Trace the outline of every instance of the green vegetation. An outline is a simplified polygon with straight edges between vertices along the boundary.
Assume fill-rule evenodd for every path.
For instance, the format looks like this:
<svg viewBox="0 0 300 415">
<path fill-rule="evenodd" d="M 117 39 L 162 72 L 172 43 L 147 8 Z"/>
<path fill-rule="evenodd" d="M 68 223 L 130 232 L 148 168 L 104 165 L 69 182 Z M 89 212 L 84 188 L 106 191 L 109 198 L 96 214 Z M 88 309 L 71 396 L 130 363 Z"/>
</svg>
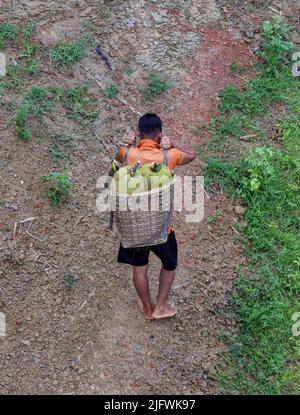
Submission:
<svg viewBox="0 0 300 415">
<path fill-rule="evenodd" d="M 53 161 L 65 160 L 69 159 L 76 147 L 75 142 L 77 138 L 72 136 L 61 134 L 56 136 L 55 136 L 53 140 L 55 142 L 48 148 L 48 153 L 50 157 Z"/>
<path fill-rule="evenodd" d="M 22 80 L 20 76 L 20 68 L 18 64 L 16 63 L 8 63 L 6 67 L 6 76 L 2 78 L 1 77 L 0 84 L 1 90 L 0 94 L 2 95 L 4 94 L 6 90 L 11 90 L 20 91 L 22 86 Z"/>
<path fill-rule="evenodd" d="M 150 74 L 148 79 L 148 83 L 145 85 L 140 87 L 140 91 L 144 99 L 148 100 L 160 95 L 162 95 L 167 89 L 171 87 L 171 84 L 165 80 L 161 78 L 161 76 L 157 74 Z"/>
<path fill-rule="evenodd" d="M 78 86 L 58 92 L 58 98 L 66 111 L 66 115 L 70 118 L 75 119 L 79 119 L 81 118 L 89 120 L 93 120 L 97 118 L 100 113 L 100 109 L 94 109 L 98 100 L 87 95 L 88 86 L 90 85 L 90 81 L 87 81 Z"/>
<path fill-rule="evenodd" d="M 65 277 L 64 275 L 63 281 L 64 285 L 69 289 L 73 288 L 75 284 L 75 277 L 72 275 L 66 275 Z"/>
<path fill-rule="evenodd" d="M 32 38 L 35 32 L 35 27 L 36 27 L 34 22 L 33 21 L 29 21 L 23 26 L 22 30 L 22 34 L 24 38 L 24 39 L 28 40 Z"/>
<path fill-rule="evenodd" d="M 289 40 L 290 38 L 287 25 L 281 25 L 277 17 L 271 22 L 265 22 L 263 34 L 264 42 L 260 55 L 265 62 L 256 65 L 256 77 L 238 88 L 232 85 L 226 86 L 220 94 L 219 117 L 205 127 L 211 133 L 212 137 L 208 146 L 213 149 L 227 146 L 227 138 L 234 137 L 240 139 L 243 137 L 264 139 L 266 132 L 261 129 L 258 119 L 266 118 L 272 105 L 276 103 L 285 103 L 289 95 L 298 87 L 299 81 L 293 75 L 291 69 L 291 64 L 287 57 L 291 55 L 294 48 L 293 43 Z M 241 66 L 235 65 L 230 68 L 235 71 L 241 71 Z"/>
<path fill-rule="evenodd" d="M 245 67 L 234 63 L 230 67 L 230 74 L 238 74 L 238 75 L 244 72 L 245 71 Z"/>
<path fill-rule="evenodd" d="M 299 160 L 300 114 L 300 90 L 299 81 L 291 75 L 291 52 L 293 47 L 289 40 L 289 33 L 286 25 L 280 25 L 277 18 L 264 25 L 264 44 L 260 53 L 265 63 L 257 68 L 257 77 L 249 82 L 240 89 L 232 86 L 226 87 L 220 95 L 220 117 L 212 125 L 213 137 L 217 137 L 221 148 L 224 140 L 234 137 L 238 140 L 246 127 L 254 131 L 260 131 L 260 145 L 239 155 L 234 151 L 227 151 L 222 159 L 212 156 L 208 158 L 204 174 L 211 190 L 216 182 L 234 198 L 238 199 L 247 207 L 245 218 L 247 225 L 245 229 L 246 243 L 245 254 L 248 260 L 248 272 L 242 271 L 238 280 L 231 310 L 239 324 L 238 333 L 234 338 L 231 333 L 227 336 L 231 347 L 229 361 L 220 377 L 223 387 L 228 393 L 259 394 L 276 394 L 299 393 L 300 367 L 300 339 L 292 336 L 292 314 L 300 311 L 299 295 L 300 291 L 300 164 Z M 261 129 L 260 124 L 271 114 L 272 104 L 281 102 L 283 109 L 281 119 L 275 123 L 280 133 L 279 143 L 272 143 L 268 138 L 267 132 Z"/>
<path fill-rule="evenodd" d="M 217 209 L 207 218 L 207 222 L 210 224 L 215 224 L 217 221 L 222 215 L 222 211 L 219 209 Z"/>
<path fill-rule="evenodd" d="M 51 52 L 52 59 L 61 67 L 70 67 L 74 64 L 81 60 L 86 54 L 87 47 L 93 43 L 93 36 L 90 32 L 73 41 L 61 42 L 54 47 Z"/>
<path fill-rule="evenodd" d="M 119 94 L 119 90 L 118 87 L 114 84 L 112 84 L 110 85 L 104 89 L 104 91 L 105 95 L 109 97 L 110 98 L 117 98 L 115 97 Z"/>
<path fill-rule="evenodd" d="M 279 16 L 275 16 L 272 21 L 266 21 L 263 26 L 263 34 L 262 34 L 264 41 L 260 55 L 265 60 L 267 64 L 265 69 L 269 72 L 278 74 L 280 69 L 278 66 L 280 63 L 289 64 L 290 60 L 290 54 L 289 52 L 295 48 L 290 36 L 288 23 L 281 23 L 281 19 Z"/>
<path fill-rule="evenodd" d="M 8 22 L 4 22 L 0 23 L 0 49 L 6 47 L 7 43 L 15 40 L 20 36 L 23 40 L 28 41 L 33 37 L 35 30 L 35 23 L 32 21 L 30 21 L 25 23 L 21 30 L 19 30 L 18 26 L 12 23 Z"/>
<path fill-rule="evenodd" d="M 68 198 L 70 194 L 70 190 L 72 186 L 72 183 L 68 176 L 63 173 L 57 172 L 52 172 L 47 176 L 41 176 L 41 180 L 47 184 L 47 193 L 50 200 L 52 206 L 55 207 L 64 201 Z"/>
<path fill-rule="evenodd" d="M 133 68 L 129 66 L 129 67 L 126 68 L 125 71 L 124 71 L 127 76 L 131 76 L 134 72 L 134 69 Z"/>
<path fill-rule="evenodd" d="M 13 41 L 17 38 L 19 31 L 18 27 L 14 24 L 7 22 L 3 22 L 1 23 L 0 24 L 0 49 L 4 48 L 5 47 L 7 42 L 12 41 Z"/>
<path fill-rule="evenodd" d="M 38 60 L 34 59 L 32 59 L 23 67 L 23 71 L 31 75 L 35 74 L 38 70 L 39 66 L 39 64 Z"/>
<path fill-rule="evenodd" d="M 15 121 L 15 130 L 18 137 L 23 140 L 28 141 L 33 137 L 30 128 L 30 120 L 36 118 L 43 124 L 44 115 L 51 112 L 58 103 L 65 109 L 67 117 L 77 121 L 86 120 L 95 120 L 99 115 L 99 110 L 95 109 L 95 100 L 87 95 L 87 88 L 89 83 L 85 83 L 69 89 L 64 89 L 59 86 L 55 86 L 46 88 L 35 86 L 27 93 L 16 110 Z M 71 151 L 71 143 L 63 142 L 56 142 L 49 150 L 50 158 L 57 159 L 68 158 L 69 151 Z"/>
<path fill-rule="evenodd" d="M 23 140 L 27 141 L 31 139 L 32 135 L 29 124 L 29 120 L 33 118 L 37 118 L 42 124 L 44 115 L 51 110 L 53 105 L 51 97 L 46 89 L 42 87 L 35 86 L 31 88 L 31 89 L 28 93 L 23 99 L 16 111 L 15 120 L 15 130 L 18 137 Z"/>
<path fill-rule="evenodd" d="M 22 89 L 24 75 L 31 76 L 37 73 L 39 66 L 39 62 L 35 55 L 37 51 L 40 47 L 30 41 L 35 31 L 35 25 L 32 21 L 28 22 L 19 30 L 17 26 L 8 22 L 0 23 L 0 47 L 7 47 L 7 42 L 17 40 L 20 45 L 21 43 L 21 49 L 15 60 L 7 64 L 7 71 L 6 76 L 0 79 L 0 95 L 4 95 L 8 91 L 20 92 Z"/>
</svg>

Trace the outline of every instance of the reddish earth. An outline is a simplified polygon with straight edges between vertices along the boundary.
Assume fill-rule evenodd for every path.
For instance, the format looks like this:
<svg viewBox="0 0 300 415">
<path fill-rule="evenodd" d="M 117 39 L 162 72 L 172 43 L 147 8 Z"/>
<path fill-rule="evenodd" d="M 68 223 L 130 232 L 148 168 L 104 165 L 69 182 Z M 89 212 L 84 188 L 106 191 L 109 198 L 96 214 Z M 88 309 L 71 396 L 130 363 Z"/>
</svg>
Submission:
<svg viewBox="0 0 300 415">
<path fill-rule="evenodd" d="M 241 39 L 236 39 L 234 34 L 218 30 L 207 29 L 202 32 L 203 40 L 202 46 L 184 63 L 186 75 L 181 81 L 179 85 L 172 89 L 173 100 L 176 104 L 174 109 L 166 113 L 166 125 L 176 138 L 194 136 L 191 130 L 194 127 L 201 126 L 216 116 L 219 101 L 218 94 L 228 83 L 238 85 L 244 82 L 242 79 L 234 75 L 230 74 L 230 68 L 232 64 L 244 65 L 248 66 L 255 62 L 256 58 L 251 51 L 248 43 Z"/>
<path fill-rule="evenodd" d="M 45 119 L 45 125 L 32 124 L 33 138 L 28 144 L 15 138 L 11 101 L 20 102 L 20 95 L 13 92 L 1 98 L 0 117 L 1 142 L 0 243 L 0 311 L 6 315 L 7 336 L 0 338 L 0 393 L 5 394 L 70 394 L 123 393 L 170 394 L 202 394 L 221 393 L 217 376 L 228 351 L 220 335 L 228 330 L 234 333 L 235 323 L 226 311 L 238 272 L 245 264 L 235 225 L 244 221 L 221 190 L 205 199 L 205 218 L 197 224 L 186 223 L 184 213 L 175 215 L 175 227 L 179 245 L 179 266 L 171 300 L 178 305 L 178 316 L 167 321 L 146 321 L 136 304 L 136 294 L 131 281 L 131 269 L 116 264 L 117 240 L 115 235 L 107 231 L 108 214 L 95 214 L 96 180 L 102 174 L 106 174 L 109 166 L 101 144 L 83 127 L 57 113 Z M 218 102 L 217 93 L 228 83 L 240 84 L 243 80 L 229 73 L 230 64 L 248 64 L 256 59 L 250 50 L 258 43 L 255 37 L 263 20 L 271 14 L 262 5 L 253 11 L 247 2 L 241 2 L 241 6 L 227 5 L 225 11 L 222 2 L 202 1 L 196 16 L 187 17 L 166 0 L 147 7 L 136 7 L 136 1 L 111 2 L 102 9 L 97 2 L 77 1 L 77 7 L 52 0 L 47 10 L 40 0 L 31 5 L 25 0 L 16 4 L 15 20 L 33 18 L 38 24 L 36 39 L 43 43 L 45 48 L 63 39 L 76 37 L 85 23 L 94 25 L 97 38 L 118 69 L 110 71 L 92 51 L 68 72 L 57 71 L 45 52 L 38 75 L 24 78 L 25 92 L 33 85 L 77 85 L 96 74 L 106 86 L 113 82 L 117 83 L 123 96 L 136 107 L 156 111 L 163 115 L 168 134 L 194 144 L 201 141 L 192 129 L 200 127 L 216 114 Z M 106 98 L 93 83 L 89 90 L 98 100 L 101 116 L 93 125 L 102 140 L 106 140 L 112 153 L 127 130 L 136 127 L 137 117 L 117 101 Z M 55 170 L 64 170 L 75 183 L 69 202 L 55 209 L 51 208 L 39 177 Z M 163 71 L 171 78 L 174 86 L 170 92 L 149 102 L 143 102 L 138 88 L 151 71 L 151 59 L 159 54 L 158 62 L 168 62 Z M 63 132 L 78 137 L 78 146 L 66 163 L 49 160 L 48 149 L 54 136 Z M 152 257 L 149 275 L 153 299 L 157 290 L 159 262 Z M 177 170 L 177 174 L 201 174 L 204 152 L 191 165 Z M 30 229 L 28 224 L 22 224 L 13 239 L 14 223 L 35 216 Z M 242 25 L 245 16 L 250 20 L 252 32 L 246 37 Z M 153 33 L 158 36 L 150 41 L 149 51 L 140 48 Z M 11 18 L 10 1 L 3 8 L 4 18 Z M 70 275 L 74 277 L 74 285 L 69 289 L 63 280 Z M 283 8 L 289 14 L 294 3 L 288 1 Z M 17 51 L 7 50 L 8 57 L 15 60 Z M 181 44 L 181 38 L 186 32 L 193 35 Z M 131 76 L 123 74 L 129 66 L 135 71 Z M 214 221 L 210 219 L 218 208 L 219 214 Z M 136 62 L 135 56 L 142 58 L 143 64 Z M 179 46 L 174 48 L 174 35 Z M 204 12 L 208 21 L 202 22 Z M 195 6 L 195 1 L 184 2 Z M 151 15 L 155 10 L 162 15 Z"/>
</svg>

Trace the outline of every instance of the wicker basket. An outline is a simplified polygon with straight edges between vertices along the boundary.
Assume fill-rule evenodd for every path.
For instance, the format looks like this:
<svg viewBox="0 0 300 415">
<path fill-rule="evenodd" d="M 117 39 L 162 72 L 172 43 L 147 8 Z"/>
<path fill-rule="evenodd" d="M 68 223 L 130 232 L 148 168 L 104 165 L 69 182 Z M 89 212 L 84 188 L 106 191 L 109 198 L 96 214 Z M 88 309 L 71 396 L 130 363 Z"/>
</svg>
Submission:
<svg viewBox="0 0 300 415">
<path fill-rule="evenodd" d="M 170 226 L 173 212 L 174 186 L 174 180 L 171 181 L 160 188 L 136 194 L 131 195 L 110 191 L 109 195 L 111 207 L 114 217 L 118 236 L 124 248 L 141 247 L 154 245 L 163 243 L 167 241 Z"/>
</svg>

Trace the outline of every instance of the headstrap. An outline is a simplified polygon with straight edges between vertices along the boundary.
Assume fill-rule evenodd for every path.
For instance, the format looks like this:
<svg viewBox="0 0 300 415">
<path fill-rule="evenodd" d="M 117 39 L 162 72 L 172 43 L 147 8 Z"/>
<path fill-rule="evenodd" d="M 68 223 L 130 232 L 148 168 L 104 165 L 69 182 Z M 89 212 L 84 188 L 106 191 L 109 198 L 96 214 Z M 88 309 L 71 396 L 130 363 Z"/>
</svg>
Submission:
<svg viewBox="0 0 300 415">
<path fill-rule="evenodd" d="M 168 167 L 169 165 L 169 151 L 167 150 L 163 150 L 163 164 Z"/>
</svg>

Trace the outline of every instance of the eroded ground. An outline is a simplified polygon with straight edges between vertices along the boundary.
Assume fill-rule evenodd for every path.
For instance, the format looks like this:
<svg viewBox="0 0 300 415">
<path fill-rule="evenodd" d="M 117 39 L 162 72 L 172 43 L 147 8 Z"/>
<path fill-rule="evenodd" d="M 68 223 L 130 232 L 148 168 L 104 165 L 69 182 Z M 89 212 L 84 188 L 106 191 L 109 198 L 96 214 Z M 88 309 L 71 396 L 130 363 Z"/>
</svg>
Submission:
<svg viewBox="0 0 300 415">
<path fill-rule="evenodd" d="M 216 375 L 226 355 L 226 344 L 221 341 L 221 334 L 228 329 L 234 330 L 235 323 L 225 312 L 237 273 L 244 262 L 238 235 L 233 225 L 243 220 L 238 210 L 221 192 L 212 194 L 205 201 L 205 219 L 199 224 L 186 224 L 183 214 L 177 215 L 175 223 L 180 252 L 180 260 L 175 285 L 188 284 L 173 291 L 171 298 L 178 306 L 178 317 L 168 321 L 146 321 L 138 310 L 129 267 L 118 266 L 115 259 L 118 245 L 115 235 L 107 231 L 108 215 L 95 213 L 96 179 L 108 170 L 108 159 L 96 139 L 83 127 L 56 114 L 55 118 L 46 118 L 44 127 L 33 125 L 34 137 L 28 144 L 19 140 L 14 135 L 9 107 L 10 96 L 2 97 L 0 125 L 1 131 L 1 166 L 0 246 L 12 254 L 0 261 L 0 309 L 6 316 L 7 336 L 0 338 L 0 393 L 42 394 L 145 393 L 176 393 L 197 394 L 220 393 Z M 61 1 L 3 1 L 1 16 L 12 20 L 33 19 L 37 24 L 37 39 L 47 48 L 64 39 L 72 39 L 85 31 L 86 24 L 93 25 L 96 37 L 114 67 L 112 72 L 92 49 L 82 61 L 67 72 L 56 71 L 49 59 L 45 59 L 38 74 L 26 80 L 26 90 L 35 85 L 46 86 L 56 84 L 69 88 L 95 76 L 105 87 L 114 81 L 120 89 L 121 95 L 142 112 L 149 110 L 157 111 L 164 118 L 168 134 L 197 146 L 199 139 L 193 128 L 203 125 L 216 111 L 218 100 L 217 94 L 228 82 L 241 83 L 241 78 L 230 74 L 230 65 L 250 63 L 260 41 L 259 30 L 262 21 L 274 13 L 261 2 L 192 1 Z M 55 209 L 51 208 L 39 177 L 62 167 L 49 159 L 47 152 L 51 135 L 65 131 L 78 137 L 79 145 L 64 169 L 75 183 L 70 202 Z M 135 127 L 138 117 L 119 102 L 105 97 L 94 82 L 89 89 L 98 100 L 101 114 L 94 127 L 100 137 L 109 141 L 112 154 L 125 132 Z M 143 101 L 138 89 L 151 71 L 157 71 L 172 81 L 173 87 L 162 97 L 149 102 Z M 293 23 L 295 42 L 299 42 L 298 1 L 273 1 L 271 5 Z M 204 153 L 192 165 L 178 170 L 179 174 L 201 174 Z M 159 264 L 152 256 L 150 271 L 152 293 L 157 289 Z M 15 241 L 12 236 L 15 222 L 37 216 L 27 234 L 28 224 L 22 224 Z M 68 289 L 63 282 L 67 275 L 75 276 L 75 285 Z M 222 213 L 214 223 L 207 220 L 217 209 Z M 16 49 L 9 52 L 8 59 L 15 59 Z"/>
</svg>

